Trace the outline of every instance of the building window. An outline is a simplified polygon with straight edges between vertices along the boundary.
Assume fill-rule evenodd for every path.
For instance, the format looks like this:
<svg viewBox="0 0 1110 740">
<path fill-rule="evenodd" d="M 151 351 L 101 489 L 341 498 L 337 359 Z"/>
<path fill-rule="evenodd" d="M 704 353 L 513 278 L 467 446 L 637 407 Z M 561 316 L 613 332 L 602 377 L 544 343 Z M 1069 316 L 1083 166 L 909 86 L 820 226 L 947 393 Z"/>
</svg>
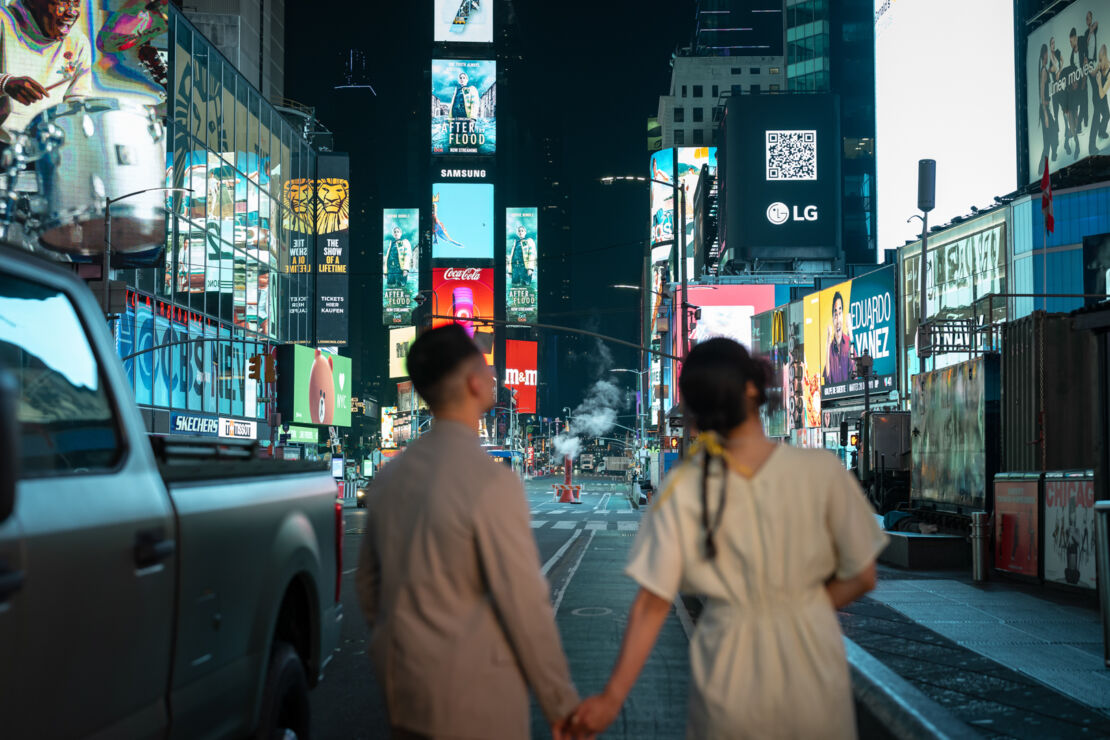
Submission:
<svg viewBox="0 0 1110 740">
<path fill-rule="evenodd" d="M 752 67 L 754 68 L 750 68 L 750 73 L 756 75 L 760 74 L 760 68 L 756 67 Z"/>
<path fill-rule="evenodd" d="M 717 85 L 713 85 L 711 89 L 712 91 L 712 97 L 715 99 L 719 97 L 719 86 Z"/>
<path fill-rule="evenodd" d="M 688 86 L 684 85 L 681 88 L 681 96 L 685 98 L 686 96 L 687 98 L 687 87 Z"/>
<path fill-rule="evenodd" d="M 684 108 L 680 107 L 676 107 L 674 110 L 674 116 L 673 121 L 676 123 L 681 123 L 685 121 Z"/>
<path fill-rule="evenodd" d="M 693 145 L 704 145 L 704 129 L 696 129 L 692 131 L 693 135 Z"/>
<path fill-rule="evenodd" d="M 753 84 L 750 89 L 750 93 L 753 94 L 759 94 L 761 90 L 761 86 L 758 84 Z"/>
<path fill-rule="evenodd" d="M 685 134 L 684 130 L 680 129 L 676 129 L 674 132 L 674 142 L 675 146 L 681 146 L 685 145 Z"/>
<path fill-rule="evenodd" d="M 778 75 L 781 73 L 781 69 L 777 67 L 771 67 L 769 71 L 770 75 Z"/>
<path fill-rule="evenodd" d="M 734 75 L 740 75 L 742 72 L 741 68 L 737 67 L 732 67 L 731 70 L 731 74 Z"/>
<path fill-rule="evenodd" d="M 723 112 L 723 108 L 719 106 L 712 108 L 712 122 L 719 122 L 722 118 Z"/>
<path fill-rule="evenodd" d="M 693 121 L 699 123 L 704 121 L 704 108 L 698 107 L 693 109 Z"/>
<path fill-rule="evenodd" d="M 693 85 L 693 97 L 699 98 L 704 96 L 704 89 L 702 85 Z"/>
</svg>

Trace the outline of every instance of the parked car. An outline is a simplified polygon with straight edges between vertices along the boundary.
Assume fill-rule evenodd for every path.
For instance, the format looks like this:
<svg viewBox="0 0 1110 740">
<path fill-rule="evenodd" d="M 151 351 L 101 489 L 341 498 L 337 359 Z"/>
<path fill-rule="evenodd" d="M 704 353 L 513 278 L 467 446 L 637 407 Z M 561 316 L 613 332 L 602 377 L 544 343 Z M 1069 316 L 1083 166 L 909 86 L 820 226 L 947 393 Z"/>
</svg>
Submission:
<svg viewBox="0 0 1110 740">
<path fill-rule="evenodd" d="M 342 512 L 331 477 L 321 464 L 257 459 L 252 445 L 210 438 L 148 437 L 102 312 L 84 282 L 23 252 L 0 248 L 0 652 L 0 703 L 5 737 L 194 738 L 309 736 L 309 694 L 336 649 L 342 610 L 340 599 Z"/>
</svg>

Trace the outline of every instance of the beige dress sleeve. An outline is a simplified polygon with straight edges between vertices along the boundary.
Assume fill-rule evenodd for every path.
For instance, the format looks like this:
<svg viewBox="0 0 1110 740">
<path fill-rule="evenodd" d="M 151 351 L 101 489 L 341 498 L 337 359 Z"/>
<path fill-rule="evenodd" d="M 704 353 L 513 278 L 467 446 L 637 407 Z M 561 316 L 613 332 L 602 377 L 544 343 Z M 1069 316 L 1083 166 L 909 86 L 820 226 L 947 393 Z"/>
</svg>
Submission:
<svg viewBox="0 0 1110 740">
<path fill-rule="evenodd" d="M 878 525 L 873 509 L 867 500 L 854 476 L 837 464 L 830 486 L 827 513 L 829 527 L 836 553 L 835 578 L 848 579 L 860 574 L 866 567 L 872 563 L 887 544 L 888 538 Z"/>
<path fill-rule="evenodd" d="M 679 591 L 685 567 L 682 529 L 680 525 L 678 499 L 671 489 L 678 484 L 677 478 L 673 478 L 664 487 L 664 491 L 653 508 L 643 520 L 632 549 L 625 573 L 642 587 L 666 601 L 673 601 Z"/>
</svg>

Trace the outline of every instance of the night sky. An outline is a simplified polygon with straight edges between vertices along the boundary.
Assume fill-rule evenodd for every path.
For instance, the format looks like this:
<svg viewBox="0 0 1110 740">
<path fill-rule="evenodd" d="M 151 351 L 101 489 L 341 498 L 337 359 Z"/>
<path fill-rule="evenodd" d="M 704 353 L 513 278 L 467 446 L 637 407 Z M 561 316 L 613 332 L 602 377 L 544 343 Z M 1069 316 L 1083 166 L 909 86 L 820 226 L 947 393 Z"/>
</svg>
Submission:
<svg viewBox="0 0 1110 740">
<path fill-rule="evenodd" d="M 668 91 L 671 52 L 689 42 L 694 20 L 694 1 L 644 3 L 632 0 L 567 0 L 559 3 L 513 2 L 519 33 L 512 46 L 525 59 L 513 63 L 498 100 L 498 126 L 501 133 L 507 115 L 528 132 L 530 147 L 542 136 L 552 137 L 562 154 L 560 182 L 569 198 L 571 228 L 567 239 L 547 238 L 541 216 L 540 279 L 543 292 L 546 266 L 559 252 L 569 251 L 573 294 L 571 305 L 555 305 L 541 296 L 540 321 L 590 329 L 634 341 L 640 332 L 637 294 L 608 288 L 613 283 L 638 283 L 647 232 L 647 190 L 639 185 L 602 186 L 596 180 L 607 174 L 644 174 L 647 168 L 646 118 L 656 113 L 658 97 Z M 427 211 L 426 175 L 429 159 L 427 68 L 434 51 L 431 36 L 432 0 L 342 5 L 343 13 L 321 13 L 315 3 L 288 3 L 286 13 L 286 97 L 316 107 L 321 120 L 335 135 L 335 150 L 351 153 L 352 181 L 351 353 L 366 394 L 390 397 L 386 358 L 387 331 L 381 326 L 380 301 L 381 208 L 418 206 Z M 560 375 L 548 415 L 581 400 L 584 385 L 597 375 L 593 340 L 568 347 L 581 360 Z M 352 48 L 366 55 L 365 78 L 376 91 L 335 91 Z M 539 184 L 540 172 L 517 171 L 519 198 L 534 198 L 541 209 L 553 195 Z M 613 348 L 615 367 L 636 367 L 637 353 Z M 496 0 L 498 34 L 505 21 L 508 0 Z M 497 162 L 502 171 L 515 165 L 501 150 Z M 631 388 L 636 376 L 623 373 L 618 380 Z M 385 379 L 377 389 L 368 385 L 379 377 Z"/>
</svg>

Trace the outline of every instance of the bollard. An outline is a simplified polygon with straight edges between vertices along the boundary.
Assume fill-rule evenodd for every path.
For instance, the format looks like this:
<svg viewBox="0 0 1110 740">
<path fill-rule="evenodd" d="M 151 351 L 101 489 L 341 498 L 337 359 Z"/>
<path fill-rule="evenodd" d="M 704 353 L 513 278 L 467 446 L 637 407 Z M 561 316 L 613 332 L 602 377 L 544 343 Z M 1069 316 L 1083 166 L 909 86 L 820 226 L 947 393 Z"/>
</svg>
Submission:
<svg viewBox="0 0 1110 740">
<path fill-rule="evenodd" d="M 987 512 L 982 512 L 972 512 L 971 535 L 973 581 L 977 583 L 985 582 L 988 577 L 990 558 L 990 527 Z"/>
<path fill-rule="evenodd" d="M 1110 500 L 1095 501 L 1096 531 L 1095 544 L 1099 599 L 1102 625 L 1104 656 L 1104 662 L 1106 667 L 1110 668 Z"/>
</svg>

